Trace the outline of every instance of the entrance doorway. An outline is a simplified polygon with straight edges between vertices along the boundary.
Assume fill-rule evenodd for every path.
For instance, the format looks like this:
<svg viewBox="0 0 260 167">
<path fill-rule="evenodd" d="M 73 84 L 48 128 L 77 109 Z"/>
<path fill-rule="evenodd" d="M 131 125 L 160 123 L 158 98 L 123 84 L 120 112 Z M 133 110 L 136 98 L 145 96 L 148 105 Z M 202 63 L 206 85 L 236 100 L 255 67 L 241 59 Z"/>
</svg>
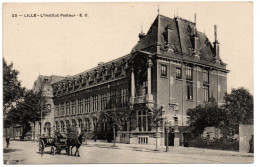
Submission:
<svg viewBox="0 0 260 167">
<path fill-rule="evenodd" d="M 49 137 L 50 135 L 51 137 L 51 123 L 50 122 L 46 122 L 44 126 L 44 130 L 45 136 Z"/>
<path fill-rule="evenodd" d="M 173 132 L 169 132 L 168 135 L 168 142 L 169 146 L 174 146 L 174 142 L 175 134 Z M 165 131 L 165 147 L 167 144 L 167 135 Z"/>
</svg>

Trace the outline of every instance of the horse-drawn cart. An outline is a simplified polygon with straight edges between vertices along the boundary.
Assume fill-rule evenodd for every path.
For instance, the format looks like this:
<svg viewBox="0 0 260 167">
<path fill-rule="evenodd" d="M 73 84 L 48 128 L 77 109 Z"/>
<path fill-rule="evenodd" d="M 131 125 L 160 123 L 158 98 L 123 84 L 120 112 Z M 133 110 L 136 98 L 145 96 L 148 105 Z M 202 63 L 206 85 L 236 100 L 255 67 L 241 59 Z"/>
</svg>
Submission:
<svg viewBox="0 0 260 167">
<path fill-rule="evenodd" d="M 40 137 L 39 142 L 39 151 L 42 155 L 44 153 L 44 149 L 47 147 L 51 147 L 51 154 L 55 155 L 53 154 L 57 153 L 60 154 L 62 150 L 66 150 L 66 152 L 68 155 L 72 155 L 72 150 L 75 146 L 76 150 L 74 154 L 75 156 L 80 156 L 79 153 L 79 149 L 83 141 L 83 133 L 82 133 L 79 135 L 76 133 L 72 131 L 68 131 L 66 137 L 63 137 L 57 130 L 55 133 L 55 137 Z"/>
<path fill-rule="evenodd" d="M 44 149 L 47 147 L 51 147 L 51 154 L 59 153 L 63 150 L 66 150 L 67 154 L 68 152 L 68 148 L 66 140 L 57 140 L 57 138 L 49 137 L 41 137 L 39 140 L 39 151 L 42 155 L 44 153 Z"/>
</svg>

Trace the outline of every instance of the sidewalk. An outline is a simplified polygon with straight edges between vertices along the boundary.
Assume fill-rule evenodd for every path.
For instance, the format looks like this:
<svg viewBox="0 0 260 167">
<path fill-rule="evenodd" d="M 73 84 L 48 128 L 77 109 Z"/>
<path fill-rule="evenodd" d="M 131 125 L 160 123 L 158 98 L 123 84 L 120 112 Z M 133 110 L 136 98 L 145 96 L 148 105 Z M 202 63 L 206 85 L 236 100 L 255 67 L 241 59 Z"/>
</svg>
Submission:
<svg viewBox="0 0 260 167">
<path fill-rule="evenodd" d="M 233 151 L 221 150 L 206 149 L 200 148 L 190 147 L 186 147 L 178 146 L 180 147 L 169 146 L 169 152 L 166 152 L 166 146 L 158 146 L 157 151 L 155 149 L 155 145 L 150 145 L 132 144 L 116 143 L 116 145 L 115 149 L 128 150 L 146 152 L 162 153 L 171 154 L 189 155 L 206 156 L 230 156 L 249 157 L 254 157 L 254 154 L 252 153 L 242 153 Z M 113 143 L 101 142 L 88 141 L 87 144 L 83 144 L 83 146 L 90 147 L 105 147 L 109 148 L 109 147 L 113 148 Z"/>
<path fill-rule="evenodd" d="M 125 162 L 132 163 L 254 163 L 254 154 L 250 153 L 242 153 L 230 151 L 214 150 L 196 148 L 188 147 L 190 148 L 180 147 L 169 147 L 169 152 L 165 152 L 165 146 L 158 147 L 158 151 L 155 151 L 155 145 L 124 144 L 120 143 L 116 143 L 116 147 L 113 147 L 113 143 L 88 141 L 87 144 L 83 144 L 80 148 L 81 157 L 67 156 L 65 151 L 61 154 L 50 155 L 50 147 L 46 148 L 44 153 L 42 156 L 38 151 L 38 143 L 31 141 L 12 141 L 9 149 L 4 149 L 4 164 L 44 164 L 61 162 L 65 164 L 76 163 L 127 163 Z"/>
</svg>

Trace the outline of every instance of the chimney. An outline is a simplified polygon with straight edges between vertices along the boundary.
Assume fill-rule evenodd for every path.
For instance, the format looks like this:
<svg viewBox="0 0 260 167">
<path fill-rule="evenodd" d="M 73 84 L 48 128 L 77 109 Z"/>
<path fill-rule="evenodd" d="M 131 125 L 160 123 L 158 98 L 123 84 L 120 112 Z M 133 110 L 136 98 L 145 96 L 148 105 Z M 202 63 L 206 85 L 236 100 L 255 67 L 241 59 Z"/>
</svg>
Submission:
<svg viewBox="0 0 260 167">
<path fill-rule="evenodd" d="M 197 35 L 196 22 L 196 12 L 194 15 L 194 25 L 193 34 L 193 38 L 192 36 L 193 40 L 192 42 L 193 44 L 193 48 L 194 50 L 198 50 L 198 47 L 199 39 Z"/>
<path fill-rule="evenodd" d="M 215 41 L 213 42 L 215 54 L 215 59 L 218 60 L 219 60 L 220 56 L 219 58 L 219 43 L 217 37 L 217 25 L 214 25 L 214 29 Z"/>
<path fill-rule="evenodd" d="M 143 23 L 141 26 L 141 33 L 139 33 L 138 38 L 139 36 L 139 41 L 140 41 L 145 37 L 145 33 L 143 33 Z"/>
</svg>

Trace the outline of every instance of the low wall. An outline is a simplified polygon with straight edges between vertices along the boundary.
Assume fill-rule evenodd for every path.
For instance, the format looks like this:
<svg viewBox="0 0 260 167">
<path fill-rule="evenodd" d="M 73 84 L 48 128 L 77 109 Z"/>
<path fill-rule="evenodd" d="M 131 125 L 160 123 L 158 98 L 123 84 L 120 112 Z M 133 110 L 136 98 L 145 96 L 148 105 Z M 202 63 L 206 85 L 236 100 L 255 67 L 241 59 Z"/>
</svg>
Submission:
<svg viewBox="0 0 260 167">
<path fill-rule="evenodd" d="M 239 125 L 239 152 L 241 152 L 248 153 L 250 149 L 250 141 L 251 139 L 253 144 L 253 139 L 252 139 L 254 134 L 253 125 Z M 252 148 L 254 146 L 251 146 L 251 150 Z"/>
</svg>

